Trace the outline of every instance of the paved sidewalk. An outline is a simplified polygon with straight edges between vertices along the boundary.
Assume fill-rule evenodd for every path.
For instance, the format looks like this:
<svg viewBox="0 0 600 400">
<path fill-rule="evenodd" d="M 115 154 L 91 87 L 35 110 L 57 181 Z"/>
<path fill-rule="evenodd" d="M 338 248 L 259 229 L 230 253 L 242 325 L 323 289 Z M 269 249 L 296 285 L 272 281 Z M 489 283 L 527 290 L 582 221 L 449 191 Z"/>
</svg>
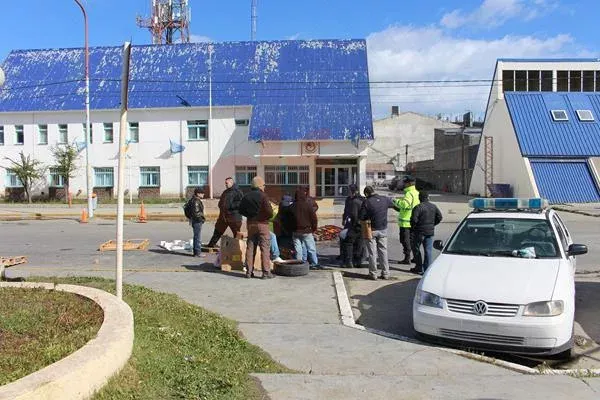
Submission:
<svg viewBox="0 0 600 400">
<path fill-rule="evenodd" d="M 402 399 L 453 399 L 476 398 L 515 399 L 542 398 L 546 400 L 568 398 L 595 399 L 600 396 L 599 381 L 593 380 L 587 383 L 582 380 L 564 376 L 527 376 L 492 365 L 464 358 L 430 347 L 395 340 L 345 327 L 341 323 L 331 271 L 312 272 L 306 277 L 292 278 L 278 277 L 273 280 L 244 279 L 239 274 L 227 274 L 205 266 L 191 272 L 126 272 L 124 282 L 143 285 L 156 290 L 177 294 L 185 300 L 238 321 L 240 330 L 246 339 L 262 348 L 276 360 L 301 373 L 296 375 L 255 374 L 271 399 Z M 59 269 L 16 267 L 10 270 L 10 276 L 26 274 L 33 271 L 37 274 L 58 275 L 66 274 Z M 112 272 L 81 269 L 77 274 L 112 277 Z"/>
</svg>

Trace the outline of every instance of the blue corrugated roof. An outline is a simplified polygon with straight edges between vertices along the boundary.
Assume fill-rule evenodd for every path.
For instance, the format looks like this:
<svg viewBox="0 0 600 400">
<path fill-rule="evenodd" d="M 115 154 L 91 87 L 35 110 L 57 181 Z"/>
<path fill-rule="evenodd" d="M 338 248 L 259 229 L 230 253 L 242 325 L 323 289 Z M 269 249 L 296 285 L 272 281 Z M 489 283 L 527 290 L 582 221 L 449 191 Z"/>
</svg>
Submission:
<svg viewBox="0 0 600 400">
<path fill-rule="evenodd" d="M 129 108 L 134 109 L 194 106 L 209 106 L 209 46 L 213 46 L 212 57 L 212 101 L 214 106 L 252 105 L 253 111 L 249 135 L 251 140 L 293 140 L 322 138 L 335 140 L 354 139 L 359 135 L 361 139 L 373 139 L 372 117 L 368 79 L 366 44 L 365 40 L 316 40 L 310 41 L 236 42 L 133 46 L 130 77 Z M 83 49 L 28 50 L 11 52 L 3 64 L 7 77 L 5 88 L 0 91 L 0 112 L 84 110 Z M 95 110 L 120 108 L 121 47 L 96 47 L 90 49 L 91 109 Z"/>
<path fill-rule="evenodd" d="M 579 157 L 600 156 L 600 93 L 528 92 L 504 92 L 505 98 L 522 154 L 528 157 Z M 595 119 L 595 122 L 581 122 L 575 111 L 579 109 L 590 109 Z M 550 110 L 566 110 L 569 121 L 554 121 Z"/>
<path fill-rule="evenodd" d="M 531 160 L 531 165 L 538 189 L 541 197 L 548 199 L 550 203 L 575 203 L 596 202 L 600 202 L 600 194 L 586 162 L 585 161 L 573 162 L 548 162 L 543 160 L 535 161 Z"/>
</svg>

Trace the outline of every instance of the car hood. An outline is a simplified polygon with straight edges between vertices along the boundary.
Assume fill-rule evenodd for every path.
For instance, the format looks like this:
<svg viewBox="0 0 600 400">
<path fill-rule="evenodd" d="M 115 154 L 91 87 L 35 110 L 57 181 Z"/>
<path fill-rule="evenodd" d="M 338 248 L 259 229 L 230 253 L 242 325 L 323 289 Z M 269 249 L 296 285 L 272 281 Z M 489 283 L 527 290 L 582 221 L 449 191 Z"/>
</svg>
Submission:
<svg viewBox="0 0 600 400">
<path fill-rule="evenodd" d="M 532 302 L 550 300 L 553 294 L 560 263 L 560 259 L 532 259 L 516 258 L 469 256 L 441 254 L 427 271 L 421 283 L 421 289 L 435 294 L 444 298 L 475 301 L 482 300 L 489 302 L 513 304 L 527 304 Z"/>
</svg>

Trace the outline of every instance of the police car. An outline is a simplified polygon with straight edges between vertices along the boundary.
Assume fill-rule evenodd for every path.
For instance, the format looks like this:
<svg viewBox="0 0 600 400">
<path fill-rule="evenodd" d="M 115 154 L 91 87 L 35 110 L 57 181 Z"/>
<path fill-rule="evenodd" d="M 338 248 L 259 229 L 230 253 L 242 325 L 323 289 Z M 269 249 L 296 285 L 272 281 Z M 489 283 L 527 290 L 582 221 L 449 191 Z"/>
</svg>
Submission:
<svg viewBox="0 0 600 400">
<path fill-rule="evenodd" d="M 428 269 L 418 285 L 413 303 L 413 327 L 421 337 L 449 342 L 470 348 L 524 354 L 558 354 L 567 355 L 572 347 L 575 304 L 575 281 L 576 255 L 587 254 L 587 246 L 573 243 L 571 235 L 557 213 L 542 199 L 472 199 L 469 204 L 474 210 L 462 221 L 447 243 L 435 240 L 434 247 L 442 252 Z"/>
</svg>

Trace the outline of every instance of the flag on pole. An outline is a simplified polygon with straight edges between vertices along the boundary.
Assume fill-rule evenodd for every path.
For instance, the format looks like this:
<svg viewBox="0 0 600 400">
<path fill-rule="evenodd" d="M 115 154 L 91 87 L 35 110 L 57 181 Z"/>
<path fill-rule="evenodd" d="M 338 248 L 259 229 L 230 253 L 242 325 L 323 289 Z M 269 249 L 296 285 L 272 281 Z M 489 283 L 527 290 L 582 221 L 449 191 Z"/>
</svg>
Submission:
<svg viewBox="0 0 600 400">
<path fill-rule="evenodd" d="M 358 131 L 354 136 L 352 140 L 352 144 L 358 149 L 359 147 L 360 138 L 360 134 Z"/>
<path fill-rule="evenodd" d="M 171 153 L 177 153 L 182 152 L 185 150 L 185 146 L 182 145 L 172 141 L 171 139 L 170 141 L 170 149 Z"/>
<path fill-rule="evenodd" d="M 78 154 L 79 153 L 87 147 L 87 143 L 84 141 L 80 142 L 76 141 L 74 143 L 75 147 L 76 146 Z"/>
</svg>

